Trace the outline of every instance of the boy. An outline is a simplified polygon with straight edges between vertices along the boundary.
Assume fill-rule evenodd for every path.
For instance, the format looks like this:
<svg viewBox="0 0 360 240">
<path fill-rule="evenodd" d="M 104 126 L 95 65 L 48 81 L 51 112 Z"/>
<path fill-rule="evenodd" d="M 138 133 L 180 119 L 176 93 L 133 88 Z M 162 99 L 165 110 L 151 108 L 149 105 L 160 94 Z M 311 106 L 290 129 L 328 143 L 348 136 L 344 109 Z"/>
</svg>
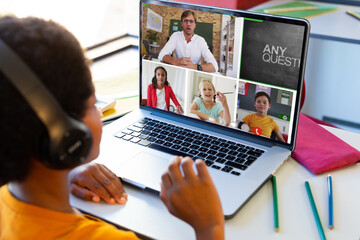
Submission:
<svg viewBox="0 0 360 240">
<path fill-rule="evenodd" d="M 278 140 L 284 142 L 285 141 L 281 133 L 277 124 L 271 117 L 267 115 L 268 109 L 272 108 L 271 107 L 271 98 L 266 92 L 260 91 L 255 94 L 255 105 L 257 112 L 253 114 L 250 114 L 244 117 L 243 120 L 250 128 L 249 132 L 251 132 L 257 135 L 262 135 L 270 138 L 272 131 L 274 131 Z"/>
<path fill-rule="evenodd" d="M 49 143 L 48 134 L 44 124 L 7 77 L 1 69 L 0 77 L 0 113 L 2 120 L 0 127 L 0 185 L 4 185 L 0 189 L 0 239 L 129 239 L 138 239 L 134 233 L 119 230 L 114 227 L 95 218 L 83 214 L 70 206 L 69 199 L 69 185 L 67 179 L 70 171 L 74 166 L 62 169 L 56 169 L 49 164 L 50 157 L 44 151 Z M 92 143 L 86 163 L 98 157 L 102 130 L 99 112 L 95 105 L 96 100 L 88 63 L 78 42 L 72 34 L 56 23 L 35 18 L 1 17 L 0 22 L 0 40 L 9 47 L 27 64 L 53 96 L 67 115 L 70 115 L 85 124 L 91 134 Z M 219 198 L 203 161 L 196 160 L 197 176 L 192 167 L 193 162 L 191 158 L 175 157 L 162 178 L 160 197 L 171 213 L 190 224 L 194 229 L 198 239 L 224 239 L 224 219 Z M 95 174 L 109 172 L 103 169 L 95 172 Z M 70 177 L 75 184 L 82 182 Z M 180 164 L 183 170 L 183 175 L 180 171 Z"/>
</svg>

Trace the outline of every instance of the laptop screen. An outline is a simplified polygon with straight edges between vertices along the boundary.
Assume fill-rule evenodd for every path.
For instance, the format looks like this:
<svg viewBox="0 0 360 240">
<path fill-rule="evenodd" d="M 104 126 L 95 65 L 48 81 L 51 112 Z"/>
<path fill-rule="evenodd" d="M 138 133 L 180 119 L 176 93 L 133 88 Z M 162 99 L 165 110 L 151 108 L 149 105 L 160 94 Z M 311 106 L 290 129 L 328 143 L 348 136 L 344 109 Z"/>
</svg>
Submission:
<svg viewBox="0 0 360 240">
<path fill-rule="evenodd" d="M 141 106 L 157 111 L 163 111 L 214 124 L 239 132 L 243 132 L 287 144 L 293 144 L 295 139 L 302 83 L 307 47 L 309 26 L 306 21 L 249 12 L 170 2 L 143 0 L 140 4 L 141 19 L 140 46 L 141 61 L 140 65 L 141 73 Z"/>
</svg>

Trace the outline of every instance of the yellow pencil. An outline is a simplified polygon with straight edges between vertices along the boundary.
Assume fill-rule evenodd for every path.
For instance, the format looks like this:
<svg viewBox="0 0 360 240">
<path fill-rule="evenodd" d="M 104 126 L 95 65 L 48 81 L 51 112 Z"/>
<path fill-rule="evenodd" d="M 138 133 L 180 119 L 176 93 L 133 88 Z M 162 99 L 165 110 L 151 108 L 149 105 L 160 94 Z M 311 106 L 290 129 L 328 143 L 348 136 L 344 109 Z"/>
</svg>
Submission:
<svg viewBox="0 0 360 240">
<path fill-rule="evenodd" d="M 300 11 L 313 10 L 317 10 L 326 7 L 318 6 L 303 6 L 301 7 L 297 7 L 281 8 L 265 9 L 264 12 L 267 13 L 280 13 L 285 12 Z"/>
</svg>

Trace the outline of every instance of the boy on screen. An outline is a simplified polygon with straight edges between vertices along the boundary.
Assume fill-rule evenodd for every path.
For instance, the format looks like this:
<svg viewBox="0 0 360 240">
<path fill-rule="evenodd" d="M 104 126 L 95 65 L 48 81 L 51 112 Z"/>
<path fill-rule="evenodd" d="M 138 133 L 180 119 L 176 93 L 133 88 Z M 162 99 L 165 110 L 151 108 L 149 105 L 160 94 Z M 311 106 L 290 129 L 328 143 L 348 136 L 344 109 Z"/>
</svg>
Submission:
<svg viewBox="0 0 360 240">
<path fill-rule="evenodd" d="M 265 92 L 261 91 L 256 93 L 255 98 L 255 105 L 257 112 L 246 116 L 243 119 L 244 123 L 248 125 L 250 129 L 249 132 L 253 133 L 257 135 L 262 135 L 270 138 L 272 131 L 274 131 L 278 140 L 284 142 L 285 141 L 281 133 L 277 124 L 271 117 L 267 115 L 268 109 L 271 108 L 271 97 Z"/>
</svg>

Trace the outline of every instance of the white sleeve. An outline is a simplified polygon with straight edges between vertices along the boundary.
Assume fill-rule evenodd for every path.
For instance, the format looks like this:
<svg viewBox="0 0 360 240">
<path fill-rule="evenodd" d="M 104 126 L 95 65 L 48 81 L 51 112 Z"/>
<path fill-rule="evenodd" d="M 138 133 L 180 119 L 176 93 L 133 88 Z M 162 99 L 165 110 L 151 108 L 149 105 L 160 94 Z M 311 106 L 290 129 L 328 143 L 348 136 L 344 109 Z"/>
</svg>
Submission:
<svg viewBox="0 0 360 240">
<path fill-rule="evenodd" d="M 202 38 L 201 49 L 201 54 L 203 57 L 206 63 L 212 63 L 215 69 L 215 72 L 217 72 L 219 68 L 218 69 L 218 64 L 215 58 L 209 49 L 209 48 L 205 40 L 205 39 Z"/>
<path fill-rule="evenodd" d="M 165 45 L 161 50 L 159 54 L 158 59 L 161 61 L 163 61 L 163 57 L 166 55 L 171 55 L 175 49 L 176 47 L 176 33 L 177 32 L 173 33 L 168 41 Z"/>
</svg>

